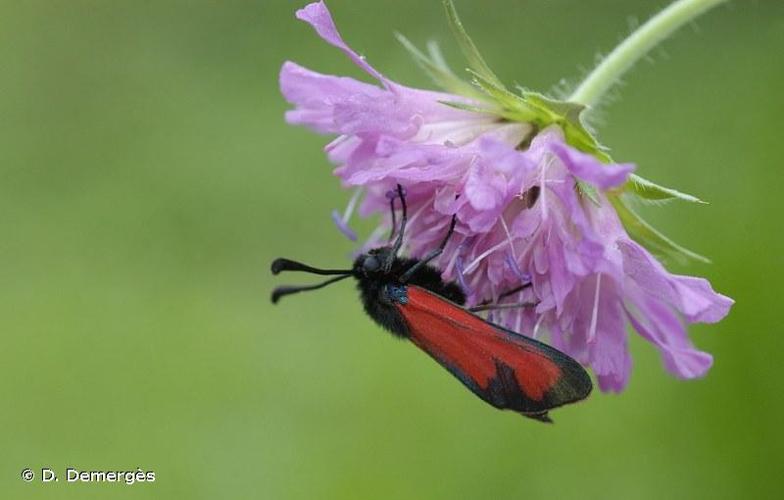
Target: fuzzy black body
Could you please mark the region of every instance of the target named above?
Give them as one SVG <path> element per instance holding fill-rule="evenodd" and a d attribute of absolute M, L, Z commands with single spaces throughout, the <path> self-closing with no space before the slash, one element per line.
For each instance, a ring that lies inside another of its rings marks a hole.
<path fill-rule="evenodd" d="M 420 262 L 412 258 L 395 258 L 389 271 L 381 269 L 374 271 L 368 270 L 366 262 L 370 257 L 382 262 L 388 257 L 389 249 L 385 247 L 372 250 L 356 259 L 353 266 L 353 274 L 357 281 L 357 285 L 365 312 L 378 324 L 397 337 L 409 338 L 408 327 L 395 305 L 396 301 L 405 300 L 405 297 L 393 297 L 389 290 L 404 290 L 405 286 L 400 281 L 400 276 Z M 456 283 L 443 281 L 439 270 L 429 265 L 423 265 L 407 280 L 406 285 L 420 286 L 458 305 L 464 305 L 466 300 L 465 295 Z"/>

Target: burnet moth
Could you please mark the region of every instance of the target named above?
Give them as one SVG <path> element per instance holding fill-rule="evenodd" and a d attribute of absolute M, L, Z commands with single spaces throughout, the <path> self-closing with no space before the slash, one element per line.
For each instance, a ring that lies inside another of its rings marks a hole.
<path fill-rule="evenodd" d="M 473 308 L 464 308 L 466 297 L 457 283 L 442 280 L 440 271 L 428 264 L 441 254 L 454 231 L 456 220 L 453 216 L 449 229 L 440 246 L 420 259 L 398 257 L 403 241 L 407 217 L 405 197 L 402 187 L 397 185 L 397 193 L 390 201 L 393 217 L 392 240 L 395 230 L 394 198 L 399 198 L 401 203 L 401 222 L 393 244 L 368 251 L 356 258 L 351 269 L 339 270 L 318 269 L 289 259 L 278 258 L 270 265 L 273 275 L 285 271 L 298 271 L 334 277 L 315 285 L 278 287 L 272 292 L 271 301 L 276 304 L 281 297 L 305 291 L 315 290 L 350 277 L 356 278 L 365 311 L 374 321 L 397 337 L 408 339 L 434 359 L 481 399 L 497 408 L 513 410 L 527 417 L 544 422 L 551 422 L 547 411 L 586 398 L 592 390 L 592 381 L 582 366 L 569 356 L 543 343 L 492 323 L 479 316 L 475 312 L 512 307 L 526 307 L 532 304 L 483 304 Z M 531 284 L 526 283 L 504 295 L 524 289 Z"/>

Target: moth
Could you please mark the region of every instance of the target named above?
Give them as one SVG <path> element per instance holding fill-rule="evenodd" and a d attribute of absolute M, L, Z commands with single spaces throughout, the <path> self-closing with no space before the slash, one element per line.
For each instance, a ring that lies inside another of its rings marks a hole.
<path fill-rule="evenodd" d="M 335 276 L 316 285 L 278 287 L 272 292 L 271 301 L 276 304 L 283 296 L 319 289 L 350 277 L 356 279 L 363 307 L 369 317 L 396 337 L 409 340 L 447 370 L 474 394 L 495 408 L 514 411 L 538 421 L 551 422 L 548 413 L 552 409 L 587 398 L 592 389 L 592 382 L 587 372 L 575 359 L 546 344 L 493 323 L 480 316 L 476 312 L 513 307 L 524 307 L 532 304 L 484 304 L 471 308 L 465 307 L 466 297 L 457 283 L 444 280 L 440 271 L 431 264 L 443 251 L 454 232 L 457 219 L 453 216 L 447 233 L 439 246 L 419 259 L 398 256 L 404 241 L 407 218 L 407 209 L 403 187 L 397 185 L 397 197 L 401 204 L 401 222 L 394 242 L 358 255 L 350 269 L 321 269 L 281 257 L 272 262 L 271 271 L 275 275 L 286 270 Z M 391 241 L 395 234 L 395 210 L 393 197 L 391 203 L 393 217 Z M 506 296 L 532 285 L 526 283 L 500 296 Z"/>

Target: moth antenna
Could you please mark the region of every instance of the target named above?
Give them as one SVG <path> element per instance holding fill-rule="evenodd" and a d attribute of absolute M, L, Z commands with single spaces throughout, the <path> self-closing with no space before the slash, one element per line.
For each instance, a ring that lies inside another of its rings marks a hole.
<path fill-rule="evenodd" d="M 293 260 L 282 258 L 278 258 L 273 261 L 271 265 L 271 270 L 272 274 L 276 275 L 284 271 L 297 271 L 320 275 L 349 275 L 354 271 L 350 270 L 333 270 L 316 268 Z"/>
<path fill-rule="evenodd" d="M 274 289 L 271 295 L 271 301 L 274 305 L 279 301 L 281 297 L 307 291 L 316 290 L 327 286 L 331 284 L 342 280 L 351 276 L 350 274 L 344 274 L 327 280 L 318 284 L 306 286 L 282 286 Z"/>

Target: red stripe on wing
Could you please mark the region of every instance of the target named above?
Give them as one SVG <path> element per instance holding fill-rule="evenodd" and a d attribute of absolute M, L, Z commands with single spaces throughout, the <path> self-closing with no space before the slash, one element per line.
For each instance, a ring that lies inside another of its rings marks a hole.
<path fill-rule="evenodd" d="M 549 390 L 553 388 L 563 375 L 558 363 L 532 340 L 496 327 L 479 317 L 433 293 L 416 286 L 409 286 L 407 290 L 408 303 L 397 306 L 409 328 L 412 341 L 442 364 L 465 375 L 482 390 L 487 390 L 491 382 L 498 377 L 498 360 L 514 370 L 514 378 L 526 397 L 534 401 L 542 401 Z"/>

